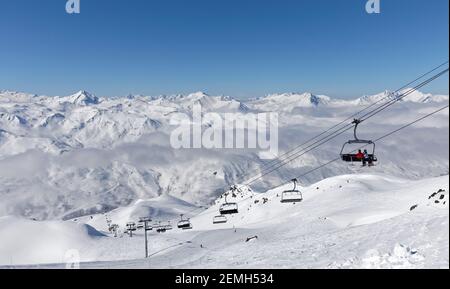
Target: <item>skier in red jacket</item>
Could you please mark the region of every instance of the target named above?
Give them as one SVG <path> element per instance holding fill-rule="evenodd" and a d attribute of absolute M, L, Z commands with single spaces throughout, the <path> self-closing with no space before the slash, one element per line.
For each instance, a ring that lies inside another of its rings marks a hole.
<path fill-rule="evenodd" d="M 355 157 L 356 157 L 357 161 L 362 161 L 364 159 L 364 155 L 361 150 L 359 150 Z"/>

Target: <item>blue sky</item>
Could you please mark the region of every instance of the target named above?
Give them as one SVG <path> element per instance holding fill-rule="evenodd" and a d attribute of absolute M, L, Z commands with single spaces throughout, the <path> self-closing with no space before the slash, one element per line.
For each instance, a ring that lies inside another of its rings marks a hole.
<path fill-rule="evenodd" d="M 201 91 L 214 95 L 224 94 L 244 98 L 280 92 L 304 91 L 344 98 L 379 92 L 388 89 L 396 89 L 422 73 L 447 60 L 449 48 L 449 31 L 448 0 L 381 0 L 382 14 L 370 15 L 365 12 L 365 0 L 124 0 L 81 0 L 81 15 L 68 15 L 65 11 L 66 0 L 0 0 L 0 88 L 52 95 L 66 95 L 83 88 L 98 95 L 124 95 L 129 93 L 151 95 L 183 93 Z M 448 76 L 422 90 L 435 93 L 448 93 Z"/>

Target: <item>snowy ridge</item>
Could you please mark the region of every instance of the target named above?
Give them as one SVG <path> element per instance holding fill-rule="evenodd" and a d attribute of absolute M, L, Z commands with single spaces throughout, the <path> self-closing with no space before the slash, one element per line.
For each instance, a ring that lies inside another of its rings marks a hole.
<path fill-rule="evenodd" d="M 373 95 L 366 95 L 354 100 L 335 99 L 322 95 L 315 95 L 311 93 L 293 93 L 273 94 L 265 97 L 254 99 L 249 102 L 251 107 L 253 107 L 264 110 L 280 110 L 291 109 L 297 107 L 309 107 L 328 106 L 332 107 L 349 106 L 362 106 L 395 99 L 397 96 L 407 92 L 409 94 L 401 101 L 415 103 L 441 103 L 449 101 L 449 95 L 438 95 L 426 94 L 412 88 L 407 88 L 397 93 L 394 93 L 389 91 L 385 91 L 381 93 Z"/>
<path fill-rule="evenodd" d="M 435 103 L 448 102 L 449 100 L 449 96 L 447 95 L 434 95 L 427 93 L 423 93 L 417 90 L 413 90 L 413 92 L 404 98 L 403 101 L 406 101 L 418 103 L 428 103 L 437 102 Z M 407 91 L 411 91 L 413 89 L 409 88 L 402 91 L 402 93 Z"/>
<path fill-rule="evenodd" d="M 274 105 L 278 109 L 287 104 L 294 107 L 315 107 L 321 105 L 329 105 L 332 101 L 330 97 L 321 95 L 314 95 L 311 93 L 284 93 L 282 94 L 275 94 L 269 95 L 265 97 L 256 99 L 250 102 L 253 106 L 263 110 L 273 109 Z"/>

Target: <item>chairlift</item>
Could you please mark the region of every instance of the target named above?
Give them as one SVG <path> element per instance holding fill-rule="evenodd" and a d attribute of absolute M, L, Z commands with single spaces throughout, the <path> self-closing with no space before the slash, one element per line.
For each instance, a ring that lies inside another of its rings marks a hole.
<path fill-rule="evenodd" d="M 166 232 L 166 228 L 164 227 L 158 227 L 156 230 L 157 233 L 162 233 Z"/>
<path fill-rule="evenodd" d="M 292 181 L 294 185 L 294 188 L 291 190 L 287 190 L 282 192 L 281 199 L 281 203 L 295 203 L 303 201 L 303 197 L 301 192 L 298 190 L 297 189 L 297 184 L 298 180 L 297 179 L 293 179 Z"/>
<path fill-rule="evenodd" d="M 226 216 L 222 215 L 218 215 L 213 218 L 213 224 L 220 224 L 227 223 L 228 220 Z"/>
<path fill-rule="evenodd" d="M 180 217 L 181 215 L 181 220 L 178 222 L 177 227 L 184 230 L 192 229 L 193 228 L 191 223 L 189 219 L 184 219 L 183 216 L 185 215 L 181 214 Z"/>
<path fill-rule="evenodd" d="M 140 224 L 137 226 L 138 230 L 142 230 L 151 231 L 153 230 L 153 227 L 152 226 L 147 224 L 146 228 L 145 226 L 145 222 L 144 224 Z"/>
<path fill-rule="evenodd" d="M 234 202 L 229 202 L 228 203 L 227 198 L 229 194 L 230 193 L 226 193 L 225 196 L 225 203 L 221 205 L 219 211 L 221 215 L 236 214 L 238 213 L 238 204 Z M 232 193 L 235 194 L 235 191 L 238 190 L 236 186 L 233 186 L 231 189 Z"/>
<path fill-rule="evenodd" d="M 358 119 L 353 119 L 355 120 L 351 123 L 355 125 L 354 128 L 354 140 L 350 140 L 345 143 L 344 144 L 341 150 L 340 154 L 342 161 L 351 163 L 356 162 L 361 162 L 364 160 L 357 156 L 357 155 L 354 150 L 350 152 L 345 153 L 347 147 L 354 144 L 359 144 L 372 147 L 371 151 L 372 152 L 368 154 L 369 158 L 369 165 L 374 165 L 372 164 L 378 161 L 375 152 L 376 145 L 374 144 L 376 143 L 371 140 L 363 140 L 358 138 L 357 135 L 357 130 L 358 126 L 362 121 Z"/>
<path fill-rule="evenodd" d="M 157 233 L 162 233 L 166 232 L 166 226 L 162 225 L 161 226 L 161 221 L 158 221 L 160 222 L 154 224 L 153 227 Z"/>
<path fill-rule="evenodd" d="M 161 221 L 158 221 L 156 222 L 151 226 L 155 229 L 156 229 L 160 227 L 161 227 Z"/>
<path fill-rule="evenodd" d="M 237 203 L 225 203 L 223 204 L 222 204 L 219 210 L 219 211 L 221 215 L 236 214 L 238 213 L 238 207 Z"/>
<path fill-rule="evenodd" d="M 170 221 L 167 222 L 169 223 L 164 226 L 165 230 L 172 230 L 173 228 L 170 222 Z"/>
<path fill-rule="evenodd" d="M 133 222 L 129 222 L 125 225 L 127 226 L 127 230 L 130 231 L 136 231 L 137 227 L 136 229 L 136 224 Z"/>

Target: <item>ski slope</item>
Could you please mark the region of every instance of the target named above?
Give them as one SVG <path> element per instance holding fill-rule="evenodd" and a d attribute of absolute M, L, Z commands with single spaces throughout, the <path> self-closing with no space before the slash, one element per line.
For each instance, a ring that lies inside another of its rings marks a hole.
<path fill-rule="evenodd" d="M 83 268 L 449 268 L 449 211 L 448 207 L 449 177 L 445 176 L 414 181 L 382 174 L 374 174 L 370 169 L 359 168 L 358 174 L 346 175 L 329 178 L 308 186 L 300 187 L 304 200 L 296 204 L 280 203 L 280 197 L 283 191 L 292 188 L 291 183 L 265 192 L 255 192 L 245 187 L 233 197 L 228 197 L 228 202 L 236 202 L 239 207 L 239 213 L 228 218 L 228 224 L 213 225 L 212 221 L 224 199 L 219 197 L 213 205 L 204 211 L 172 198 L 160 198 L 137 202 L 130 206 L 114 210 L 109 215 L 113 222 L 121 223 L 136 220 L 141 213 L 150 213 L 155 220 L 176 222 L 178 213 L 190 214 L 193 230 L 184 231 L 177 228 L 162 234 L 149 231 L 150 258 L 144 259 L 143 231 L 137 231 L 133 239 L 122 233 L 116 239 L 106 231 L 105 214 L 62 222 L 35 222 L 9 217 L 0 219 L 0 232 L 8 232 L 0 241 L 0 265 L 5 266 L 16 266 L 54 268 L 64 267 L 59 256 L 44 257 L 33 253 L 37 250 L 56 252 L 51 241 L 44 247 L 46 239 L 55 240 L 75 234 L 78 238 L 69 238 L 73 243 L 64 243 L 66 248 L 79 250 Z M 30 238 L 31 242 L 14 242 Z M 247 238 L 258 237 L 246 242 Z M 157 209 L 164 207 L 171 211 Z M 57 230 L 49 230 L 53 225 Z"/>

